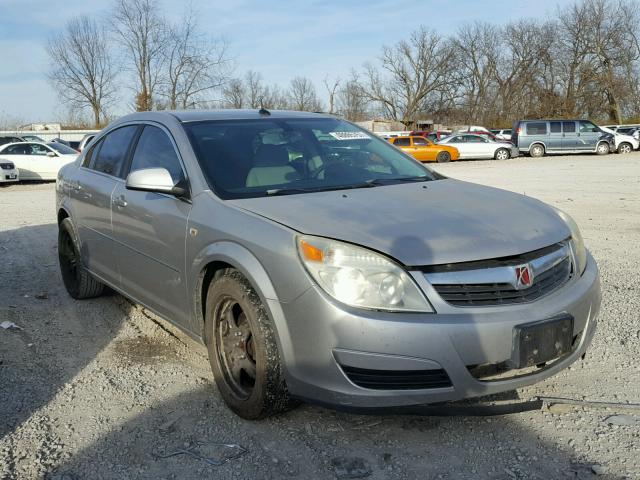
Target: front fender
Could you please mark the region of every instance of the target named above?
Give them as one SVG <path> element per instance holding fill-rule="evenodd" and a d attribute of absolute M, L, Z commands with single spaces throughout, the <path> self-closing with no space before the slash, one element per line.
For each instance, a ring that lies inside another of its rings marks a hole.
<path fill-rule="evenodd" d="M 254 254 L 240 244 L 229 241 L 220 241 L 207 246 L 196 255 L 190 269 L 190 291 L 194 292 L 192 303 L 197 330 L 206 344 L 206 337 L 204 329 L 204 313 L 202 309 L 202 292 L 206 266 L 216 262 L 222 262 L 230 265 L 240 271 L 251 283 L 263 304 L 274 326 L 281 357 L 286 366 L 286 359 L 292 351 L 291 339 L 282 308 L 274 286 L 266 270 Z"/>

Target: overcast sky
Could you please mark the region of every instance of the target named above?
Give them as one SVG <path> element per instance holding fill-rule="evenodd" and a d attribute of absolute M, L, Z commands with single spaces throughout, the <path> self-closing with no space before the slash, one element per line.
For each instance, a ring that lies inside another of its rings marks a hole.
<path fill-rule="evenodd" d="M 291 78 L 298 75 L 311 78 L 322 95 L 321 82 L 326 75 L 347 77 L 352 68 L 360 68 L 365 61 L 375 60 L 382 45 L 390 45 L 404 38 L 421 25 L 436 29 L 443 34 L 452 34 L 464 23 L 478 21 L 502 23 L 523 17 L 545 18 L 556 13 L 556 5 L 570 2 L 563 0 L 343 0 L 305 1 L 301 0 L 191 0 L 192 5 L 199 13 L 200 28 L 211 35 L 226 38 L 235 61 L 237 76 L 249 69 L 260 72 L 267 83 L 277 83 L 285 87 Z M 109 0 L 0 0 L 0 117 L 32 121 L 55 121 L 64 117 L 66 111 L 46 77 L 49 61 L 44 48 L 48 38 L 74 16 L 84 14 L 105 18 L 110 7 Z M 176 21 L 180 18 L 185 2 L 159 0 L 168 19 Z M 132 91 L 122 90 L 120 102 L 113 113 L 125 113 L 130 110 Z"/>

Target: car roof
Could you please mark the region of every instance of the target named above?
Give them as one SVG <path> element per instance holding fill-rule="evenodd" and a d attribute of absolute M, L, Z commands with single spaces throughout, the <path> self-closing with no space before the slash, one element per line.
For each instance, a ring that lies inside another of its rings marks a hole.
<path fill-rule="evenodd" d="M 263 118 L 335 118 L 333 115 L 318 113 L 283 110 L 268 110 L 269 115 L 261 114 L 259 109 L 220 109 L 216 110 L 173 110 L 134 113 L 120 118 L 117 123 L 139 120 L 165 119 L 170 115 L 182 123 L 212 120 L 251 120 Z"/>

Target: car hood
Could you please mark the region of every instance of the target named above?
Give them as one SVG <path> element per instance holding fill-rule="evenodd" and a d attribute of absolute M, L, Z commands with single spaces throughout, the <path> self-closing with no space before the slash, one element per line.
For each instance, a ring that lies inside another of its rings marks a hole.
<path fill-rule="evenodd" d="M 282 224 L 301 233 L 332 238 L 368 247 L 391 256 L 407 266 L 421 266 L 481 260 L 516 255 L 546 247 L 570 237 L 569 229 L 552 208 L 535 199 L 506 191 L 451 179 L 436 181 L 394 185 L 371 188 L 323 192 L 260 198 L 229 200 L 236 206 Z"/>

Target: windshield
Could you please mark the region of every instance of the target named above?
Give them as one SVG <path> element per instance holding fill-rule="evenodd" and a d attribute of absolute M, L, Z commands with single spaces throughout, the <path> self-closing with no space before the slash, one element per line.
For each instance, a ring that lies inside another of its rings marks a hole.
<path fill-rule="evenodd" d="M 49 147 L 55 150 L 61 154 L 69 154 L 78 155 L 77 151 L 63 144 L 55 142 L 52 142 L 47 144 Z"/>
<path fill-rule="evenodd" d="M 346 121 L 330 118 L 306 119 L 278 119 L 265 118 L 257 120 L 213 121 L 188 123 L 184 124 L 204 173 L 212 189 L 222 198 L 248 198 L 282 194 L 366 187 L 413 181 L 433 180 L 440 177 L 376 136 Z"/>

